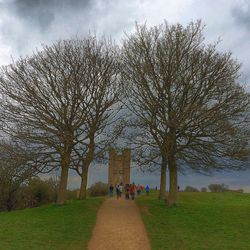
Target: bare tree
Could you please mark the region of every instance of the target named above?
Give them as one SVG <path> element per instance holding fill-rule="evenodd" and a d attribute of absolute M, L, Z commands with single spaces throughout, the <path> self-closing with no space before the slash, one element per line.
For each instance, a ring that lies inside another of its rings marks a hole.
<path fill-rule="evenodd" d="M 176 203 L 177 193 L 177 169 L 186 166 L 200 172 L 212 170 L 235 169 L 240 169 L 244 160 L 249 156 L 248 139 L 245 132 L 249 123 L 249 94 L 237 83 L 239 76 L 240 64 L 232 58 L 231 53 L 223 53 L 216 50 L 217 43 L 205 45 L 202 33 L 203 27 L 200 21 L 190 24 L 185 27 L 179 24 L 173 25 L 164 24 L 159 26 L 147 29 L 146 25 L 137 26 L 136 32 L 124 41 L 123 52 L 123 78 L 129 87 L 126 87 L 129 101 L 129 107 L 138 118 L 140 127 L 144 129 L 146 140 L 141 137 L 135 138 L 142 144 L 158 149 L 158 153 L 161 158 L 161 196 L 165 197 L 166 170 L 168 166 L 170 178 L 170 186 L 167 200 L 169 207 Z"/>
<path fill-rule="evenodd" d="M 94 37 L 89 37 L 83 40 L 69 40 L 59 41 L 50 46 L 44 46 L 42 52 L 35 52 L 32 57 L 22 58 L 8 66 L 2 68 L 0 80 L 0 90 L 2 94 L 0 115 L 2 119 L 2 128 L 8 133 L 21 139 L 24 139 L 43 154 L 49 155 L 51 163 L 59 161 L 61 173 L 57 202 L 59 204 L 63 204 L 65 200 L 69 166 L 70 166 L 72 150 L 81 138 L 78 132 L 84 125 L 89 116 L 94 114 L 89 113 L 91 107 L 96 100 L 94 98 L 96 92 L 101 92 L 104 85 L 99 82 L 115 82 L 117 77 L 116 58 L 116 50 L 112 43 L 104 39 L 98 40 Z M 110 91 L 111 99 L 113 95 L 111 89 Z"/>
<path fill-rule="evenodd" d="M 71 168 L 76 171 L 81 178 L 81 183 L 80 190 L 79 199 L 85 199 L 87 194 L 87 187 L 88 171 L 91 163 L 96 163 L 106 161 L 105 156 L 107 151 L 113 144 L 120 132 L 115 131 L 109 128 L 107 133 L 107 127 L 112 125 L 108 121 L 100 116 L 96 118 L 101 120 L 98 126 L 95 126 L 93 122 L 88 123 L 89 129 L 84 140 L 79 140 L 78 144 L 74 147 L 72 157 L 72 164 Z M 111 113 L 105 117 L 108 119 L 110 115 L 114 115 Z M 113 112 L 117 113 L 117 110 Z"/>
<path fill-rule="evenodd" d="M 36 155 L 35 153 L 31 151 L 19 144 L 12 141 L 6 141 L 0 141 L 0 208 L 6 209 L 10 211 L 14 209 L 18 199 L 17 194 L 21 186 L 28 182 L 28 180 L 34 176 L 38 173 L 36 168 L 31 168 L 29 162 L 34 162 Z"/>
<path fill-rule="evenodd" d="M 119 135 L 122 128 L 119 124 L 121 117 L 119 117 L 119 112 L 122 107 L 119 103 L 121 93 L 118 82 L 112 75 L 114 74 L 112 67 L 111 75 L 106 78 L 106 80 L 102 79 L 95 85 L 99 87 L 98 88 L 91 97 L 93 101 L 88 111 L 88 114 L 84 126 L 78 129 L 78 137 L 71 156 L 72 162 L 71 168 L 75 170 L 81 178 L 81 182 L 79 198 L 82 199 L 86 198 L 86 193 L 88 172 L 90 164 L 92 163 L 94 159 L 101 159 L 107 150 L 117 137 Z M 119 69 L 116 65 L 114 69 Z M 99 71 L 98 66 L 95 70 Z M 106 67 L 103 68 L 107 71 Z"/>

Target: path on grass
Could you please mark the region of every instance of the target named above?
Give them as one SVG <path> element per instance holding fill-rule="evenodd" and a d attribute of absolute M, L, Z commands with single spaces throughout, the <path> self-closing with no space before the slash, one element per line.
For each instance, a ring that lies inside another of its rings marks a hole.
<path fill-rule="evenodd" d="M 134 201 L 128 200 L 124 200 L 123 198 L 118 200 L 114 199 L 107 199 L 102 205 L 99 210 L 97 214 L 97 219 L 95 227 L 93 231 L 92 237 L 88 245 L 88 250 L 149 250 L 151 249 L 149 240 L 143 223 L 138 209 Z"/>

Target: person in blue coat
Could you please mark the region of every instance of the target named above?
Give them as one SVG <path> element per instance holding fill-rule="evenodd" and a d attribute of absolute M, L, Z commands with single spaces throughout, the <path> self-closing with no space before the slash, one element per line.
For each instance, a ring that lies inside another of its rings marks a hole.
<path fill-rule="evenodd" d="M 149 185 L 147 185 L 145 189 L 146 190 L 146 194 L 149 195 L 149 191 L 150 191 Z"/>

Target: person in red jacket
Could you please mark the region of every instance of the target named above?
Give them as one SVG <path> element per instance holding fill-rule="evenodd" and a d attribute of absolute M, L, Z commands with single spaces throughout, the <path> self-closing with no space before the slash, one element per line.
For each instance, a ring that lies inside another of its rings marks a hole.
<path fill-rule="evenodd" d="M 136 186 L 134 183 L 130 186 L 130 195 L 132 200 L 134 200 L 135 196 Z"/>

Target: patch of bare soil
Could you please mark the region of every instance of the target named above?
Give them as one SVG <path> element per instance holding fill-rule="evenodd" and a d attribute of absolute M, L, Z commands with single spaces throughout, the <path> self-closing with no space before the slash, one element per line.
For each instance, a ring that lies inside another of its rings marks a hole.
<path fill-rule="evenodd" d="M 121 199 L 118 200 L 114 199 L 107 199 L 102 205 L 99 210 L 97 214 L 97 221 L 93 233 L 92 237 L 88 245 L 88 250 L 150 250 L 151 248 L 149 240 L 142 220 L 138 209 L 134 201 Z"/>

